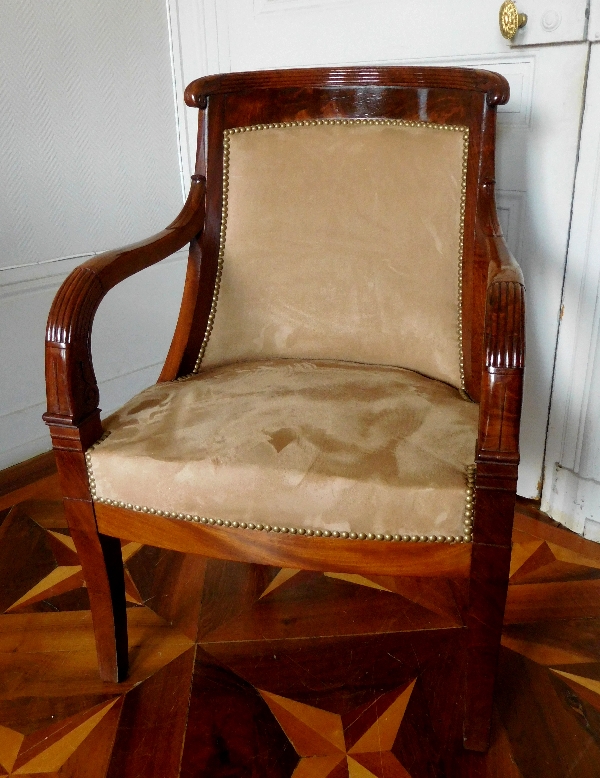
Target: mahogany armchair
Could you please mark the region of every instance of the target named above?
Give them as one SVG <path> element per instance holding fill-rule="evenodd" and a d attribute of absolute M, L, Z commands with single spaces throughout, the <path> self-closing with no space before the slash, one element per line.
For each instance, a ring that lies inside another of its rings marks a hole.
<path fill-rule="evenodd" d="M 498 74 L 470 69 L 371 67 L 233 73 L 195 80 L 186 90 L 186 103 L 199 109 L 197 166 L 186 205 L 172 225 L 146 241 L 92 258 L 74 271 L 59 290 L 49 316 L 46 353 L 48 411 L 43 418 L 50 427 L 70 530 L 81 560 L 89 592 L 101 677 L 114 682 L 127 674 L 127 629 L 120 538 L 224 559 L 315 570 L 458 578 L 471 581 L 464 621 L 467 634 L 464 745 L 471 750 L 487 749 L 494 681 L 507 588 L 515 496 L 524 351 L 523 278 L 501 235 L 494 203 L 495 107 L 508 101 L 508 84 Z M 104 295 L 121 281 L 189 244 L 189 261 L 179 321 L 159 380 L 102 424 L 90 346 L 93 316 Z"/>

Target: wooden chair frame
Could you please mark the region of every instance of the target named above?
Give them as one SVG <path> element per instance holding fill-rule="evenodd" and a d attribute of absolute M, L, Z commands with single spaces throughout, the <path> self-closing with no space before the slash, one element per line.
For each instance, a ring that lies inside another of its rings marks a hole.
<path fill-rule="evenodd" d="M 70 531 L 82 563 L 90 599 L 101 677 L 107 681 L 122 680 L 127 673 L 127 627 L 123 570 L 119 538 L 212 557 L 304 569 L 471 579 L 465 618 L 468 651 L 465 693 L 464 746 L 480 752 L 488 747 L 494 680 L 507 590 L 518 463 L 518 441 L 524 357 L 524 291 L 522 273 L 507 248 L 497 221 L 494 197 L 494 163 L 496 106 L 508 101 L 508 84 L 499 74 L 465 69 L 373 67 L 272 71 L 220 75 L 194 81 L 185 92 L 187 105 L 200 108 L 197 163 L 187 201 L 175 222 L 148 240 L 94 257 L 73 271 L 59 290 L 49 313 L 46 348 L 47 413 L 43 416 L 51 432 Z M 217 270 L 222 196 L 223 131 L 230 127 L 310 119 L 347 118 L 422 120 L 424 108 L 427 121 L 469 126 L 469 142 L 464 243 L 462 323 L 465 383 L 468 394 L 480 404 L 472 542 L 455 544 L 389 543 L 246 532 L 194 524 L 94 502 L 88 479 L 85 452 L 102 436 L 98 389 L 91 357 L 91 332 L 95 312 L 106 293 L 118 283 L 190 244 L 189 262 L 178 324 L 159 381 L 171 381 L 192 372 L 209 319 Z"/>

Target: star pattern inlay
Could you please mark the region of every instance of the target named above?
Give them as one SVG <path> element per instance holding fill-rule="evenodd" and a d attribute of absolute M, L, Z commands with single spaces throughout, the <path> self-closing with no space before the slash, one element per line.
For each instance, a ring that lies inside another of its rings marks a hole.
<path fill-rule="evenodd" d="M 292 778 L 410 778 L 410 775 L 392 751 L 416 682 L 414 678 L 411 682 L 378 697 L 374 700 L 345 714 L 338 714 L 262 690 L 258 690 L 300 757 Z"/>
<path fill-rule="evenodd" d="M 48 530 L 46 534 L 47 540 L 56 560 L 57 566 L 17 600 L 6 609 L 5 613 L 21 612 L 40 602 L 45 601 L 53 597 L 86 587 L 83 573 L 73 541 L 70 536 L 56 531 Z M 142 598 L 126 566 L 124 570 L 126 597 L 127 601 L 139 605 L 143 604 Z M 123 561 L 125 565 L 143 546 L 139 543 L 130 542 L 123 545 L 122 549 Z"/>
<path fill-rule="evenodd" d="M 113 737 L 117 726 L 119 709 L 122 703 L 122 697 L 115 697 L 92 707 L 77 714 L 25 735 L 6 726 L 0 726 L 0 776 L 22 776 L 39 775 L 48 778 L 61 775 L 77 775 L 71 770 L 80 764 L 82 769 L 87 759 L 86 752 L 94 749 L 93 739 L 95 735 L 104 739 Z M 99 778 L 103 775 L 106 765 L 89 765 L 86 775 Z M 103 731 L 99 732 L 101 726 Z"/>

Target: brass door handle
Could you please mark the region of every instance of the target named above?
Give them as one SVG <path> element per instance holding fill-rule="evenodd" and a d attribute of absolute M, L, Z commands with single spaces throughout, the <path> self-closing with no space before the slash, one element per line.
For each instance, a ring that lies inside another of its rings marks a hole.
<path fill-rule="evenodd" d="M 500 7 L 499 16 L 499 20 L 500 30 L 503 37 L 508 40 L 512 40 L 520 28 L 524 27 L 527 22 L 527 15 L 523 13 L 519 13 L 514 0 L 505 0 Z"/>

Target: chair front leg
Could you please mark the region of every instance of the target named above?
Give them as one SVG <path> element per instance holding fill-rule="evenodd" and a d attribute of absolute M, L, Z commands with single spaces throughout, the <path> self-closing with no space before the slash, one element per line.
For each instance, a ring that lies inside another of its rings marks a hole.
<path fill-rule="evenodd" d="M 124 574 L 120 540 L 98 533 L 92 504 L 78 500 L 65 499 L 64 503 L 71 536 L 74 542 L 83 570 L 89 596 L 98 659 L 99 671 L 102 680 L 109 682 L 121 682 L 128 674 L 128 640 Z"/>
<path fill-rule="evenodd" d="M 484 752 L 489 748 L 494 689 L 508 584 L 511 547 L 490 545 L 473 542 L 468 610 L 466 616 L 467 636 L 467 655 L 465 689 L 465 713 L 463 731 L 463 745 L 468 750 Z"/>
<path fill-rule="evenodd" d="M 486 751 L 489 745 L 494 686 L 500 647 L 510 568 L 512 529 L 514 516 L 516 485 L 518 469 L 516 464 L 502 464 L 478 460 L 477 466 L 474 527 L 468 605 L 466 616 L 467 636 L 467 673 L 465 685 L 465 714 L 463 736 L 465 748 L 476 751 Z"/>
<path fill-rule="evenodd" d="M 485 369 L 482 376 L 479 427 L 476 461 L 475 506 L 469 600 L 466 621 L 468 637 L 467 671 L 463 738 L 466 749 L 484 752 L 489 745 L 493 695 L 510 569 L 511 543 L 519 459 L 519 431 L 522 396 L 525 339 L 524 292 L 521 273 L 499 235 L 488 243 L 496 270 L 487 291 L 485 327 Z"/>
<path fill-rule="evenodd" d="M 52 438 L 67 521 L 83 570 L 89 596 L 101 680 L 114 683 L 124 679 L 128 671 L 128 644 L 124 573 L 120 540 L 98 533 L 93 501 L 88 478 L 84 452 L 99 438 L 102 432 L 98 410 L 78 427 L 67 423 L 59 425 L 47 414 Z"/>

